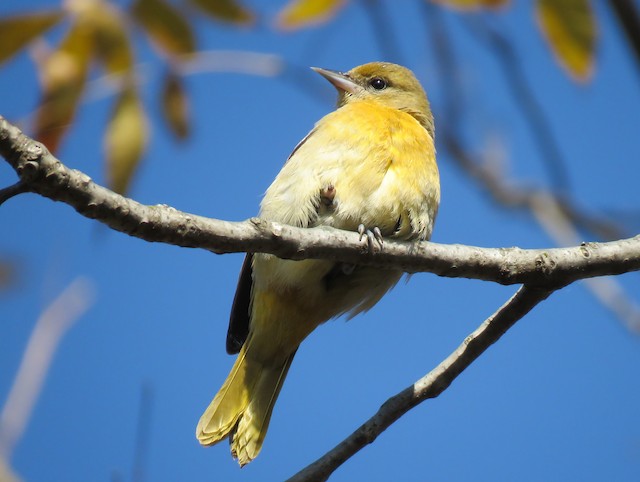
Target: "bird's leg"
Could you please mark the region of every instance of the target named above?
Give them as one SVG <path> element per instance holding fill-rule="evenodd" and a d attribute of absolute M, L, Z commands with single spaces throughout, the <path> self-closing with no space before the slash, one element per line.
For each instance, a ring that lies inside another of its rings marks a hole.
<path fill-rule="evenodd" d="M 372 252 L 374 251 L 374 243 L 377 242 L 381 251 L 384 243 L 383 238 L 381 231 L 377 226 L 370 230 L 365 227 L 363 223 L 358 226 L 358 232 L 360 236 L 360 242 L 366 234 L 369 251 Z"/>
<path fill-rule="evenodd" d="M 336 191 L 335 187 L 331 184 L 320 190 L 320 197 L 322 204 L 328 207 L 332 206 L 334 202 Z"/>

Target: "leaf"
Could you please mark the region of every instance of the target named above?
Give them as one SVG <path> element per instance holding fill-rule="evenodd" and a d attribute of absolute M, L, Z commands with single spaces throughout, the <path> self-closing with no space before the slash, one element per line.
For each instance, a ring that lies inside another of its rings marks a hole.
<path fill-rule="evenodd" d="M 53 152 L 57 151 L 62 138 L 72 123 L 80 99 L 84 90 L 91 61 L 94 57 L 101 61 L 108 73 L 125 73 L 133 68 L 133 58 L 130 44 L 120 11 L 101 0 L 89 1 L 69 2 L 71 12 L 74 16 L 73 24 L 58 48 L 44 60 L 40 66 L 40 72 L 43 94 L 35 119 L 35 136 Z"/>
<path fill-rule="evenodd" d="M 130 71 L 133 66 L 133 57 L 131 43 L 125 25 L 124 17 L 121 11 L 112 5 L 100 0 L 90 2 L 78 18 L 78 22 L 82 22 L 91 30 L 93 46 L 93 53 L 104 66 L 106 71 L 111 74 L 125 73 Z"/>
<path fill-rule="evenodd" d="M 104 144 L 107 162 L 107 179 L 109 187 L 116 192 L 123 194 L 127 191 L 133 175 L 146 148 L 148 134 L 147 119 L 136 90 L 133 86 L 127 86 L 121 93 L 116 103 L 107 127 Z"/>
<path fill-rule="evenodd" d="M 190 132 L 189 111 L 189 105 L 181 78 L 174 73 L 169 73 L 165 78 L 163 89 L 162 98 L 163 115 L 173 133 L 181 140 L 187 138 Z"/>
<path fill-rule="evenodd" d="M 190 0 L 190 3 L 197 7 L 203 12 L 213 18 L 219 20 L 240 25 L 249 25 L 253 23 L 255 19 L 254 13 L 242 6 L 235 0 Z"/>
<path fill-rule="evenodd" d="M 42 97 L 36 113 L 34 129 L 36 138 L 43 143 L 53 152 L 57 151 L 62 137 L 70 126 L 85 85 L 91 56 L 92 37 L 91 32 L 84 23 L 76 21 L 71 28 L 58 48 L 45 59 L 40 66 L 39 72 L 42 86 Z"/>
<path fill-rule="evenodd" d="M 136 0 L 131 7 L 131 13 L 136 22 L 142 27 L 153 42 L 168 54 L 178 56 L 193 53 L 195 49 L 195 39 L 190 25 L 180 12 L 172 5 L 164 0 Z"/>
<path fill-rule="evenodd" d="M 595 49 L 597 34 L 597 24 L 589 0 L 538 0 L 536 14 L 539 27 L 542 32 L 558 62 L 576 81 L 588 81 L 592 75 L 595 61 Z"/>
<path fill-rule="evenodd" d="M 61 21 L 64 15 L 61 11 L 51 11 L 32 14 L 12 16 L 0 19 L 0 64 L 9 59 L 36 38 Z"/>
<path fill-rule="evenodd" d="M 345 0 L 292 0 L 279 14 L 277 22 L 277 26 L 282 29 L 287 30 L 296 29 L 315 24 L 323 23 L 331 19 L 346 2 Z"/>

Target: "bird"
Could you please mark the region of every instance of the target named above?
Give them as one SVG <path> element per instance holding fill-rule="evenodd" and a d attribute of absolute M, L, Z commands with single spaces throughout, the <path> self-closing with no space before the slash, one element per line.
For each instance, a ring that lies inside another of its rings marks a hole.
<path fill-rule="evenodd" d="M 410 69 L 390 62 L 370 62 L 345 72 L 311 67 L 335 87 L 338 93 L 337 108 L 318 121 L 308 135 L 298 143 L 262 199 L 259 218 L 302 228 L 325 226 L 359 232 L 361 241 L 365 234 L 369 249 L 383 248 L 384 240 L 419 241 L 430 239 L 440 200 L 440 183 L 436 161 L 434 120 L 425 91 Z M 373 307 L 403 276 L 401 269 L 375 267 L 319 259 L 285 260 L 270 254 L 250 253 L 245 256 L 232 306 L 226 342 L 227 352 L 237 357 L 228 377 L 201 417 L 196 429 L 196 437 L 202 445 L 209 446 L 228 438 L 232 455 L 242 467 L 256 458 L 263 445 L 273 409 L 298 347 L 313 330 L 326 321 L 346 314 L 350 318 Z"/>

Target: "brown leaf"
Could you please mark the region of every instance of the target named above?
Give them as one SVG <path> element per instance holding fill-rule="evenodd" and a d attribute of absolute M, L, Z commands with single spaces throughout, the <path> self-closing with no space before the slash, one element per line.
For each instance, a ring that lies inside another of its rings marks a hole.
<path fill-rule="evenodd" d="M 593 73 L 595 58 L 595 49 L 597 37 L 597 24 L 589 0 L 538 0 L 536 7 L 536 15 L 539 27 L 548 43 L 555 57 L 562 67 L 576 80 L 585 82 L 590 79 Z"/>
<path fill-rule="evenodd" d="M 174 73 L 169 73 L 165 78 L 163 89 L 162 100 L 163 113 L 164 117 L 172 131 L 180 140 L 185 139 L 190 134 L 189 109 L 189 103 L 182 83 L 182 79 Z"/>
<path fill-rule="evenodd" d="M 83 22 L 76 21 L 72 26 L 60 46 L 43 61 L 39 71 L 42 87 L 42 97 L 36 113 L 34 129 L 36 138 L 43 143 L 53 152 L 57 150 L 62 137 L 71 124 L 80 98 L 84 89 L 90 61 L 92 40 L 91 32 Z"/>
<path fill-rule="evenodd" d="M 323 23 L 335 16 L 339 9 L 346 4 L 346 0 L 292 0 L 285 7 L 278 16 L 277 25 L 280 29 L 289 30 L 305 27 L 311 25 Z"/>
<path fill-rule="evenodd" d="M 160 48 L 170 55 L 178 56 L 193 53 L 195 49 L 195 39 L 190 25 L 178 9 L 164 0 L 136 0 L 131 8 L 132 15 L 136 22 L 144 29 L 151 40 Z"/>
<path fill-rule="evenodd" d="M 17 265 L 14 261 L 7 259 L 0 259 L 0 291 L 6 290 L 10 288 L 16 284 L 17 274 L 18 270 Z M 1 477 L 0 480 L 4 480 Z"/>
<path fill-rule="evenodd" d="M 203 12 L 213 18 L 219 20 L 240 25 L 249 25 L 253 23 L 255 19 L 254 14 L 235 0 L 189 0 L 191 4 L 197 7 Z"/>
<path fill-rule="evenodd" d="M 109 187 L 116 192 L 123 194 L 127 191 L 136 168 L 146 148 L 148 133 L 147 119 L 137 92 L 133 86 L 128 86 L 121 93 L 116 103 L 107 127 L 104 144 L 107 162 L 107 179 Z"/>
<path fill-rule="evenodd" d="M 0 18 L 0 64 L 9 59 L 29 43 L 36 38 L 61 21 L 64 15 L 61 11 L 52 11 L 48 12 L 40 12 L 32 14 L 20 15 Z"/>

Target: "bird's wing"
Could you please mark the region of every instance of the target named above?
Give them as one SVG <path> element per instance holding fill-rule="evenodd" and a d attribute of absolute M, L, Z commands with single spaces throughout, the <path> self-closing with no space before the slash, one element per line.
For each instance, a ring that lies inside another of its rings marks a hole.
<path fill-rule="evenodd" d="M 294 148 L 288 157 L 286 162 L 290 162 L 289 161 L 296 153 L 306 142 L 314 133 L 316 131 L 317 127 L 316 127 L 309 132 Z"/>
<path fill-rule="evenodd" d="M 228 354 L 238 354 L 249 333 L 251 304 L 251 297 L 253 282 L 253 272 L 252 265 L 253 255 L 249 252 L 245 258 L 239 275 L 237 287 L 231 310 L 226 342 L 226 349 Z M 316 129 L 312 129 L 296 146 L 288 158 L 285 165 L 289 163 L 302 146 L 312 137 Z M 309 226 L 310 220 L 302 220 L 288 219 L 285 221 L 289 224 L 301 226 Z M 317 193 L 313 193 L 316 197 L 320 197 L 320 191 L 316 189 Z M 283 222 L 281 219 L 270 219 L 273 220 Z M 313 200 L 314 205 L 318 203 Z"/>
<path fill-rule="evenodd" d="M 247 337 L 249 332 L 250 309 L 250 305 L 252 285 L 252 260 L 253 256 L 250 252 L 246 254 L 240 273 L 231 311 L 226 341 L 226 349 L 228 354 L 235 354 L 239 352 Z"/>

